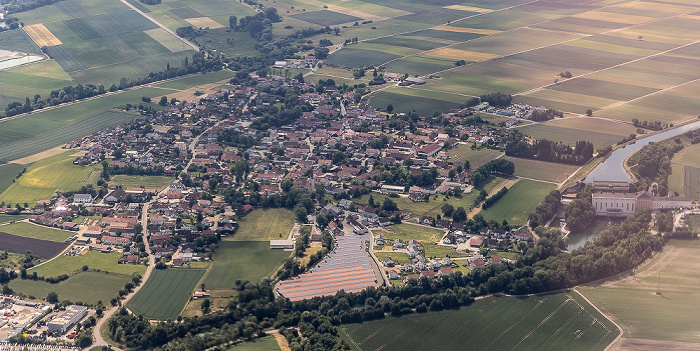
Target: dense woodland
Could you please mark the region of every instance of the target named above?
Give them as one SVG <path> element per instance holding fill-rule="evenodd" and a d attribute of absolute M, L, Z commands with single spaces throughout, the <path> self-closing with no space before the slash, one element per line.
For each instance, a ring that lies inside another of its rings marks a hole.
<path fill-rule="evenodd" d="M 538 139 L 531 142 L 519 133 L 513 133 L 513 140 L 506 144 L 506 155 L 511 156 L 561 163 L 577 165 L 583 165 L 593 157 L 594 147 L 592 143 L 588 141 L 577 141 L 573 148 L 569 145 L 561 142 L 557 142 L 546 139 Z"/>
<path fill-rule="evenodd" d="M 671 160 L 676 153 L 684 148 L 682 141 L 679 136 L 672 140 L 668 140 L 654 143 L 650 143 L 639 150 L 628 158 L 627 163 L 639 177 L 639 187 L 643 190 L 648 189 L 651 184 L 656 182 L 658 187 L 651 192 L 658 196 L 666 196 L 668 192 L 668 177 L 671 173 Z"/>

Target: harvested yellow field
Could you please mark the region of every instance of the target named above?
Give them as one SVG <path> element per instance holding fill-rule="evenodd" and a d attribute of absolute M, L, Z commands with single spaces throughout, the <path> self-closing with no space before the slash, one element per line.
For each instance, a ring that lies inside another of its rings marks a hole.
<path fill-rule="evenodd" d="M 438 26 L 431 29 L 437 30 L 455 32 L 459 32 L 476 34 L 489 35 L 501 33 L 501 31 L 497 30 L 484 29 L 476 28 L 467 28 L 448 26 Z"/>
<path fill-rule="evenodd" d="M 165 47 L 172 52 L 177 52 L 189 49 L 191 48 L 185 44 L 179 39 L 161 28 L 155 28 L 144 32 L 157 41 Z"/>
<path fill-rule="evenodd" d="M 197 18 L 191 18 L 185 19 L 186 21 L 196 28 L 207 28 L 213 29 L 225 27 L 223 25 L 219 23 L 208 17 L 199 17 Z"/>
<path fill-rule="evenodd" d="M 677 5 L 673 5 L 668 3 L 661 3 L 641 1 L 635 1 L 616 5 L 614 6 L 618 7 L 622 7 L 642 10 L 649 11 L 653 11 L 675 13 L 681 13 L 696 12 L 698 8 Z"/>
<path fill-rule="evenodd" d="M 448 48 L 439 48 L 423 53 L 428 56 L 445 58 L 458 60 L 462 60 L 475 62 L 479 62 L 488 60 L 499 57 L 500 55 L 478 52 Z"/>
<path fill-rule="evenodd" d="M 447 6 L 444 8 L 470 12 L 486 13 L 494 11 L 492 9 L 488 9 L 476 7 L 461 5 L 450 5 L 452 6 Z"/>
<path fill-rule="evenodd" d="M 694 15 L 681 15 L 683 16 L 678 16 L 681 18 L 697 20 L 700 20 L 700 16 Z"/>
<path fill-rule="evenodd" d="M 25 31 L 37 42 L 39 46 L 51 46 L 60 45 L 63 43 L 55 36 L 42 24 L 32 24 L 24 27 Z"/>
<path fill-rule="evenodd" d="M 578 14 L 571 16 L 573 17 L 594 20 L 611 22 L 625 24 L 639 24 L 649 22 L 656 20 L 655 18 L 651 17 L 631 15 L 616 13 L 601 11 L 589 11 Z"/>

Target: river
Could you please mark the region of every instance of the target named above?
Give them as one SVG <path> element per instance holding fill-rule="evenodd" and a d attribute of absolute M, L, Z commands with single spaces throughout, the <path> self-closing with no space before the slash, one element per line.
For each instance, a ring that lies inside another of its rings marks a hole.
<path fill-rule="evenodd" d="M 634 143 L 618 149 L 614 151 L 606 160 L 593 169 L 585 179 L 588 184 L 594 181 L 623 181 L 632 182 L 624 169 L 623 163 L 627 157 L 651 142 L 655 142 L 675 136 L 691 130 L 700 128 L 700 121 L 696 121 L 682 126 L 664 131 L 638 140 Z"/>

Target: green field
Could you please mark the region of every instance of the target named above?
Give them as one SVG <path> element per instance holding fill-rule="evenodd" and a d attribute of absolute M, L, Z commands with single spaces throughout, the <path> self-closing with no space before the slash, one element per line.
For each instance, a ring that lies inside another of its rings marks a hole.
<path fill-rule="evenodd" d="M 89 269 L 104 271 L 121 275 L 130 276 L 134 273 L 144 274 L 146 270 L 146 266 L 141 265 L 123 264 L 118 264 L 119 260 L 122 256 L 120 252 L 104 253 L 89 250 L 86 254 L 78 256 L 71 256 L 63 255 L 58 257 L 52 261 L 32 269 L 28 272 L 37 272 L 38 276 L 55 277 L 64 274 L 69 274 L 76 271 L 81 270 L 83 266 L 87 265 Z"/>
<path fill-rule="evenodd" d="M 26 172 L 6 190 L 0 194 L 0 200 L 6 203 L 17 204 L 27 203 L 33 205 L 39 200 L 50 199 L 56 191 L 70 191 L 77 190 L 84 185 L 83 180 L 90 168 L 72 164 L 76 157 L 72 155 L 75 151 L 69 151 L 58 155 L 44 159 L 37 162 L 28 167 Z"/>
<path fill-rule="evenodd" d="M 117 175 L 113 175 L 110 180 L 110 186 L 120 185 L 124 187 L 133 187 L 156 188 L 163 188 L 169 185 L 173 181 L 174 177 L 158 176 L 139 176 Z"/>
<path fill-rule="evenodd" d="M 528 216 L 550 191 L 556 189 L 555 185 L 551 184 L 521 179 L 516 184 L 509 188 L 508 192 L 494 205 L 488 209 L 480 212 L 487 221 L 492 219 L 500 223 L 504 218 L 511 225 L 520 225 L 525 224 Z"/>
<path fill-rule="evenodd" d="M 407 263 L 411 263 L 411 259 L 409 258 L 408 254 L 400 252 L 396 252 L 386 251 L 388 252 L 380 251 L 376 251 L 375 254 L 380 263 L 381 268 L 381 262 L 387 257 L 391 257 L 395 264 L 396 265 L 402 265 Z"/>
<path fill-rule="evenodd" d="M 255 283 L 259 282 L 263 278 L 271 276 L 280 266 L 284 260 L 290 256 L 290 252 L 282 250 L 274 250 L 270 249 L 269 242 L 257 241 L 221 241 L 216 251 L 211 269 L 207 274 L 204 280 L 207 289 L 234 289 L 236 281 L 249 281 Z"/>
<path fill-rule="evenodd" d="M 253 340 L 239 343 L 232 346 L 226 349 L 226 351 L 276 351 L 281 350 L 274 336 L 266 336 L 261 338 L 257 338 Z"/>
<path fill-rule="evenodd" d="M 382 91 L 372 96 L 369 102 L 372 106 L 380 109 L 384 109 L 390 104 L 394 106 L 394 112 L 400 112 L 407 113 L 415 111 L 421 116 L 431 116 L 435 111 L 448 112 L 454 109 L 458 109 L 463 102 L 456 102 L 443 99 L 449 99 L 454 100 L 448 94 L 438 93 L 431 93 L 435 98 L 415 96 L 403 93 L 408 93 L 407 89 L 402 89 L 402 93 L 391 92 L 387 91 Z M 468 97 L 459 98 L 466 101 Z"/>
<path fill-rule="evenodd" d="M 472 149 L 470 144 L 459 144 L 447 151 L 451 161 L 457 164 L 459 163 L 463 164 L 466 160 L 470 161 L 471 168 L 476 168 L 480 166 L 502 154 L 501 151 L 486 148 L 476 149 Z"/>
<path fill-rule="evenodd" d="M 60 300 L 69 300 L 75 302 L 79 301 L 90 304 L 96 304 L 99 300 L 107 305 L 111 298 L 117 297 L 118 291 L 124 288 L 125 284 L 131 281 L 130 276 L 119 275 L 107 273 L 89 272 L 85 272 L 77 275 L 73 276 L 66 280 L 56 284 L 51 284 L 47 282 L 17 279 L 11 281 L 9 285 L 16 293 L 20 293 L 25 295 L 43 299 L 51 292 L 56 292 Z"/>
<path fill-rule="evenodd" d="M 157 84 L 155 86 L 167 89 L 180 90 L 188 89 L 196 86 L 218 82 L 223 80 L 227 80 L 234 76 L 233 71 L 223 70 L 212 72 L 205 74 L 200 74 L 193 76 L 171 81 Z"/>
<path fill-rule="evenodd" d="M 403 350 L 412 349 L 423 350 L 432 349 L 439 344 L 441 349 L 454 350 L 467 348 L 471 350 L 532 350 L 536 349 L 569 350 L 602 350 L 620 334 L 613 324 L 600 315 L 594 308 L 574 292 L 524 297 L 492 297 L 476 301 L 472 305 L 455 310 L 410 315 L 397 318 L 389 316 L 385 319 L 355 324 L 340 325 L 340 335 L 355 350 Z"/>
<path fill-rule="evenodd" d="M 23 214 L 19 215 L 12 215 L 0 214 L 0 223 L 4 223 L 12 221 L 19 221 L 30 217 L 30 215 Z"/>
<path fill-rule="evenodd" d="M 694 327 L 699 319 L 694 309 L 688 306 L 694 306 L 700 294 L 700 278 L 695 273 L 700 266 L 697 257 L 700 252 L 700 241 L 672 240 L 664 246 L 663 252 L 655 254 L 654 258 L 642 267 L 635 271 L 634 276 L 627 275 L 602 282 L 581 287 L 580 291 L 605 313 L 621 325 L 625 332 L 625 337 L 669 341 L 700 342 L 700 336 L 695 331 Z"/>
<path fill-rule="evenodd" d="M 75 234 L 75 232 L 55 229 L 48 227 L 22 222 L 0 226 L 0 231 L 10 234 L 24 237 L 57 242 L 64 242 L 66 239 Z"/>
<path fill-rule="evenodd" d="M 385 237 L 390 240 L 401 239 L 405 241 L 411 240 L 415 240 L 426 243 L 431 243 L 438 242 L 442 237 L 444 231 L 439 229 L 435 229 L 423 226 L 403 223 L 404 224 L 393 225 L 386 228 L 387 230 Z"/>
<path fill-rule="evenodd" d="M 243 217 L 238 221 L 239 227 L 233 236 L 224 240 L 245 241 L 266 241 L 278 239 L 287 239 L 296 217 L 292 211 L 284 209 L 256 209 Z"/>
<path fill-rule="evenodd" d="M 472 191 L 471 193 L 463 194 L 461 198 L 453 197 L 448 198 L 444 195 L 435 195 L 431 196 L 428 202 L 414 202 L 406 197 L 391 198 L 397 205 L 399 210 L 410 213 L 414 217 L 419 217 L 425 215 L 429 215 L 434 216 L 441 213 L 440 207 L 445 203 L 449 203 L 455 207 L 463 207 L 467 210 L 478 194 L 478 191 Z M 384 200 L 389 197 L 388 195 L 372 191 L 371 196 L 373 197 L 375 204 L 381 204 Z M 356 204 L 367 205 L 369 201 L 369 194 L 351 200 Z"/>
<path fill-rule="evenodd" d="M 681 195 L 696 200 L 700 199 L 700 156 L 700 143 L 693 145 L 686 145 L 685 148 L 675 155 L 671 162 L 672 172 L 669 178 L 669 190 L 677 192 Z"/>
<path fill-rule="evenodd" d="M 571 174 L 575 173 L 579 166 L 559 163 L 541 161 L 514 157 L 505 157 L 515 164 L 515 175 L 521 177 L 522 177 L 551 182 L 560 183 L 567 179 Z"/>
<path fill-rule="evenodd" d="M 154 270 L 151 276 L 142 288 L 126 305 L 134 314 L 141 315 L 149 319 L 155 319 L 164 320 L 174 318 L 178 316 L 189 300 L 192 293 L 205 272 L 205 270 L 197 269 L 167 269 L 165 270 Z"/>
<path fill-rule="evenodd" d="M 13 184 L 15 177 L 27 166 L 24 165 L 12 163 L 10 164 L 0 165 L 0 194 Z"/>

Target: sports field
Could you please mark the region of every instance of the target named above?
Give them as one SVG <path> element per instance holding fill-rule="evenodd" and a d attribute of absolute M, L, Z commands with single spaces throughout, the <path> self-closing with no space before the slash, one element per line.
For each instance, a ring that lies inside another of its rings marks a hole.
<path fill-rule="evenodd" d="M 574 292 L 524 297 L 492 297 L 476 301 L 472 305 L 453 310 L 409 315 L 397 318 L 391 317 L 381 320 L 339 326 L 340 335 L 355 350 L 387 350 L 430 349 L 438 345 L 445 349 L 461 349 L 467 347 L 471 350 L 529 350 L 538 349 L 603 350 L 619 333 L 612 323 L 605 319 L 589 304 Z"/>
<path fill-rule="evenodd" d="M 72 164 L 76 157 L 72 155 L 75 151 L 68 151 L 59 155 L 47 158 L 37 162 L 28 167 L 26 172 L 6 190 L 0 194 L 0 200 L 6 203 L 17 204 L 24 204 L 26 201 L 30 206 L 35 204 L 39 200 L 50 199 L 56 191 L 70 191 L 77 190 L 86 183 L 82 182 L 90 168 Z"/>
<path fill-rule="evenodd" d="M 669 341 L 700 342 L 700 336 L 695 331 L 695 326 L 698 321 L 698 316 L 694 309 L 688 306 L 694 306 L 700 295 L 700 279 L 695 273 L 700 266 L 696 258 L 700 253 L 700 241 L 672 240 L 664 246 L 663 252 L 655 254 L 653 259 L 631 274 L 597 283 L 581 287 L 580 291 L 605 313 L 621 325 L 625 332 L 625 337 Z"/>
<path fill-rule="evenodd" d="M 197 269 L 167 269 L 165 270 L 154 270 L 149 279 L 142 288 L 126 305 L 134 314 L 143 316 L 149 319 L 153 319 L 164 320 L 177 317 L 188 302 L 191 295 L 197 285 L 205 272 L 205 270 Z"/>
<path fill-rule="evenodd" d="M 236 281 L 249 281 L 253 283 L 257 283 L 262 279 L 270 276 L 275 273 L 285 259 L 289 257 L 291 252 L 282 250 L 271 250 L 269 242 L 259 241 L 221 241 L 216 251 L 212 266 L 204 279 L 207 289 L 234 289 Z"/>
<path fill-rule="evenodd" d="M 484 211 L 480 212 L 487 221 L 492 219 L 500 223 L 504 218 L 511 225 L 524 225 L 528 216 L 550 191 L 555 189 L 556 185 L 528 180 L 521 179 L 511 187 L 505 195 L 495 204 Z"/>
<path fill-rule="evenodd" d="M 30 238 L 63 243 L 66 239 L 75 234 L 75 232 L 61 230 L 25 222 L 19 222 L 12 224 L 8 224 L 0 226 L 0 232 L 4 232 L 10 234 Z"/>
<path fill-rule="evenodd" d="M 257 209 L 238 220 L 239 227 L 233 236 L 230 236 L 223 240 L 244 241 L 266 241 L 277 239 L 287 239 L 296 217 L 292 211 L 285 209 Z"/>
<path fill-rule="evenodd" d="M 73 302 L 82 302 L 95 305 L 99 300 L 107 304 L 112 298 L 117 297 L 119 290 L 124 288 L 125 284 L 131 281 L 131 277 L 127 276 L 108 273 L 88 272 L 83 272 L 57 284 L 52 284 L 42 281 L 37 281 L 17 279 L 12 280 L 9 285 L 15 292 L 41 299 L 44 299 L 51 292 L 56 292 L 60 300 L 69 300 Z"/>

